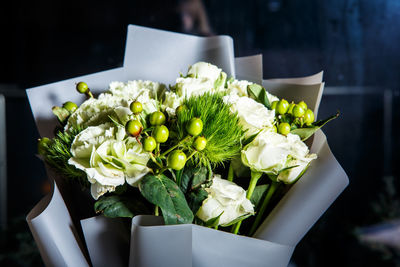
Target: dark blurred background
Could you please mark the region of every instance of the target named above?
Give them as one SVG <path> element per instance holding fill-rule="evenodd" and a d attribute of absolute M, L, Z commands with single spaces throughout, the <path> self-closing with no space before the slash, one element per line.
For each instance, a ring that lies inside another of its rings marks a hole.
<path fill-rule="evenodd" d="M 233 36 L 236 57 L 263 53 L 264 78 L 304 76 L 324 70 L 326 86 L 319 113 L 321 119 L 340 109 L 342 116 L 324 128 L 332 151 L 349 176 L 350 185 L 299 244 L 290 266 L 400 266 L 400 196 L 398 190 L 400 141 L 398 137 L 400 106 L 399 87 L 400 75 L 400 0 L 337 0 L 333 1 L 311 0 L 259 0 L 241 1 L 237 0 L 137 1 L 15 1 L 2 2 L 0 10 L 0 94 L 4 94 L 5 102 L 0 107 L 0 151 L 6 152 L 6 157 L 0 155 L 0 207 L 0 266 L 39 266 L 43 264 L 25 222 L 25 216 L 49 189 L 42 163 L 35 157 L 38 134 L 31 113 L 24 89 L 85 74 L 122 66 L 128 23 L 203 36 L 225 34 Z M 1 143 L 2 129 L 6 134 L 6 146 Z M 5 106 L 5 118 L 1 117 L 1 110 Z"/>

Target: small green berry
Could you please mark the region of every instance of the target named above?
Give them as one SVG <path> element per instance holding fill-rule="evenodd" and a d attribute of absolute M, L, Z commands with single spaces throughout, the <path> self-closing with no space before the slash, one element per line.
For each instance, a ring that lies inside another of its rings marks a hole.
<path fill-rule="evenodd" d="M 193 136 L 197 136 L 198 135 L 202 132 L 203 128 L 203 123 L 201 119 L 199 118 L 193 118 L 187 123 L 186 128 L 187 132 L 191 135 Z"/>
<path fill-rule="evenodd" d="M 292 114 L 293 116 L 293 109 L 295 106 L 295 105 L 293 102 L 289 104 L 289 107 L 287 112 L 288 114 Z"/>
<path fill-rule="evenodd" d="M 165 114 L 159 111 L 156 111 L 151 114 L 150 113 L 150 118 L 149 120 L 151 125 L 157 126 L 160 125 L 164 124 L 166 120 Z"/>
<path fill-rule="evenodd" d="M 142 112 L 143 108 L 142 104 L 140 102 L 136 101 L 132 102 L 130 105 L 130 109 L 134 114 L 138 114 Z"/>
<path fill-rule="evenodd" d="M 72 113 L 79 107 L 76 104 L 70 101 L 68 101 L 63 104 L 63 108 L 66 108 L 64 109 L 68 110 L 68 112 Z"/>
<path fill-rule="evenodd" d="M 177 116 L 179 116 L 188 110 L 186 105 L 181 105 L 177 107 L 175 111 Z"/>
<path fill-rule="evenodd" d="M 174 151 L 173 151 L 168 155 L 167 162 L 168 167 L 173 169 L 175 170 L 179 170 L 183 169 L 186 163 L 186 161 L 187 157 L 186 157 L 185 153 L 180 150 L 176 150 Z"/>
<path fill-rule="evenodd" d="M 276 109 L 277 112 L 282 115 L 286 113 L 288 111 L 289 105 L 288 101 L 284 99 L 281 99 L 278 103 Z"/>
<path fill-rule="evenodd" d="M 271 104 L 271 110 L 276 110 L 277 105 L 279 101 L 273 101 Z"/>
<path fill-rule="evenodd" d="M 156 147 L 157 144 L 155 138 L 151 136 L 147 136 L 144 140 L 143 145 L 144 150 L 148 152 L 152 152 Z"/>
<path fill-rule="evenodd" d="M 293 114 L 296 118 L 300 118 L 300 117 L 304 116 L 305 112 L 305 111 L 302 105 L 298 104 L 293 108 Z"/>
<path fill-rule="evenodd" d="M 304 117 L 304 123 L 307 125 L 309 125 L 313 123 L 315 118 L 314 115 L 313 111 L 309 109 L 308 108 L 305 112 Z"/>
<path fill-rule="evenodd" d="M 272 128 L 272 131 L 276 133 L 277 133 L 277 128 L 275 124 Z"/>
<path fill-rule="evenodd" d="M 152 134 L 156 141 L 156 142 L 161 143 L 163 143 L 167 141 L 169 136 L 169 132 L 168 128 L 164 125 L 159 125 L 161 126 L 157 126 L 153 131 Z"/>
<path fill-rule="evenodd" d="M 290 127 L 289 123 L 283 122 L 284 123 L 280 123 L 278 126 L 278 133 L 283 134 L 281 135 L 286 135 L 290 133 Z"/>
<path fill-rule="evenodd" d="M 79 82 L 78 84 L 77 82 L 76 88 L 78 92 L 84 94 L 88 93 L 89 89 L 88 85 L 84 82 Z"/>
<path fill-rule="evenodd" d="M 126 132 L 135 137 L 139 136 L 143 128 L 141 122 L 137 120 L 131 120 L 127 122 L 125 128 L 126 126 Z"/>
<path fill-rule="evenodd" d="M 307 105 L 304 101 L 301 101 L 297 104 L 301 106 L 302 106 L 304 110 L 307 110 L 308 106 Z"/>
<path fill-rule="evenodd" d="M 45 156 L 47 151 L 48 146 L 50 145 L 52 141 L 50 141 L 52 140 L 46 137 L 42 137 L 44 138 L 38 139 L 38 153 L 43 156 Z"/>
<path fill-rule="evenodd" d="M 207 144 L 207 141 L 205 137 L 201 136 L 200 136 L 196 138 L 193 144 L 193 146 L 197 151 L 201 151 L 204 150 Z"/>

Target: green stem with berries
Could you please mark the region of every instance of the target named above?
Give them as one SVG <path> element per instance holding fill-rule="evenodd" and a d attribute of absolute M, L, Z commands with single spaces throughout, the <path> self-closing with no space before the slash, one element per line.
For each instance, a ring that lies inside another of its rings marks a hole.
<path fill-rule="evenodd" d="M 251 177 L 249 185 L 246 196 L 247 199 L 250 199 L 253 193 L 255 188 L 258 181 L 262 176 L 263 173 L 261 172 L 257 172 L 251 171 Z M 242 221 L 238 221 L 232 228 L 232 230 L 231 232 L 235 234 L 238 234 Z"/>
<path fill-rule="evenodd" d="M 187 136 L 180 141 L 175 145 L 171 147 L 167 150 L 161 154 L 161 157 L 163 157 L 173 150 L 179 146 L 189 138 L 192 136 L 189 135 Z"/>

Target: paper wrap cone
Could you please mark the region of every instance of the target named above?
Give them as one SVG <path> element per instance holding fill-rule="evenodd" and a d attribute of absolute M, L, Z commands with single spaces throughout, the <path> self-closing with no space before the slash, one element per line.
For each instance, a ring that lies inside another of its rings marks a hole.
<path fill-rule="evenodd" d="M 348 178 L 330 151 L 323 133 L 320 131 L 315 134 L 311 151 L 318 154 L 318 159 L 314 162 L 306 173 L 286 194 L 259 228 L 254 238 L 235 235 L 195 225 L 173 225 L 163 226 L 160 218 L 153 216 L 137 216 L 133 218 L 131 231 L 120 219 L 111 219 L 100 216 L 94 217 L 90 213 L 80 212 L 80 206 L 72 201 L 71 191 L 63 190 L 64 186 L 55 174 L 49 173 L 49 178 L 56 180 L 52 193 L 45 197 L 28 215 L 27 220 L 46 266 L 135 266 L 140 267 L 165 266 L 287 266 L 295 246 L 347 185 Z M 272 80 L 262 80 L 262 55 L 234 59 L 232 39 L 226 35 L 206 38 L 168 32 L 135 26 L 129 26 L 124 63 L 124 67 L 28 89 L 27 94 L 40 136 L 51 136 L 56 122 L 51 112 L 51 107 L 67 101 L 81 102 L 85 99 L 73 90 L 76 82 L 83 81 L 87 82 L 95 94 L 105 90 L 111 81 L 124 81 L 136 79 L 147 79 L 172 85 L 179 72 L 186 72 L 187 67 L 197 61 L 206 61 L 215 64 L 231 75 L 263 84 L 270 93 L 296 101 L 304 99 L 317 115 L 323 88 L 322 73 L 305 78 Z"/>

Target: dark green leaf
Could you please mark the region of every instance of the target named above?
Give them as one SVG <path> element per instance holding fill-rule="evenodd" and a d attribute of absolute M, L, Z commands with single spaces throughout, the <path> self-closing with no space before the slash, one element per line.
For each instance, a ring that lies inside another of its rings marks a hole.
<path fill-rule="evenodd" d="M 298 135 L 301 139 L 303 141 L 307 140 L 310 137 L 318 130 L 331 120 L 336 119 L 339 115 L 339 111 L 338 113 L 324 120 L 318 121 L 313 123 L 310 127 L 304 128 L 298 128 L 291 131 L 290 133 Z"/>
<path fill-rule="evenodd" d="M 148 174 L 140 181 L 139 185 L 139 189 L 143 196 L 150 202 L 155 205 L 157 205 L 161 208 L 164 219 L 165 224 L 177 224 L 192 223 L 194 217 L 192 212 L 187 203 L 184 195 L 176 183 L 164 175 L 158 175 Z"/>
<path fill-rule="evenodd" d="M 99 200 L 95 202 L 94 208 L 96 213 L 103 213 L 104 216 L 115 218 L 116 217 L 127 217 L 131 218 L 136 215 L 143 214 L 147 213 L 147 207 L 140 201 L 134 198 L 128 196 L 116 195 L 109 196 L 102 196 Z"/>
<path fill-rule="evenodd" d="M 195 167 L 197 168 L 189 167 L 185 168 L 182 174 L 181 179 L 181 184 L 180 189 L 181 187 L 182 192 L 186 193 L 188 190 L 192 190 L 198 187 L 207 180 L 208 175 L 208 171 L 207 167 L 201 166 L 203 167 Z"/>
<path fill-rule="evenodd" d="M 250 199 L 250 200 L 255 207 L 257 207 L 265 194 L 269 186 L 268 184 L 264 184 L 266 185 L 262 185 L 256 186 Z"/>
<path fill-rule="evenodd" d="M 220 215 L 214 218 L 210 219 L 206 222 L 205 221 L 204 226 L 213 228 L 219 225 L 219 221 L 221 216 L 223 213 L 223 211 Z"/>
<path fill-rule="evenodd" d="M 65 123 L 68 118 L 70 114 L 68 110 L 62 107 L 54 106 L 52 109 L 53 114 L 57 117 L 59 121 L 62 125 L 65 124 Z"/>
<path fill-rule="evenodd" d="M 226 227 L 236 224 L 236 223 L 241 221 L 253 215 L 254 214 L 245 214 L 226 224 L 221 225 L 222 227 Z"/>
<path fill-rule="evenodd" d="M 202 188 L 198 188 L 200 189 L 193 191 L 189 193 L 188 198 L 188 202 L 189 206 L 195 215 L 201 206 L 203 201 L 208 197 L 208 193 Z"/>
<path fill-rule="evenodd" d="M 249 96 L 258 102 L 262 104 L 269 109 L 270 109 L 270 105 L 265 88 L 257 84 L 250 84 L 252 85 L 248 85 L 247 89 Z"/>

